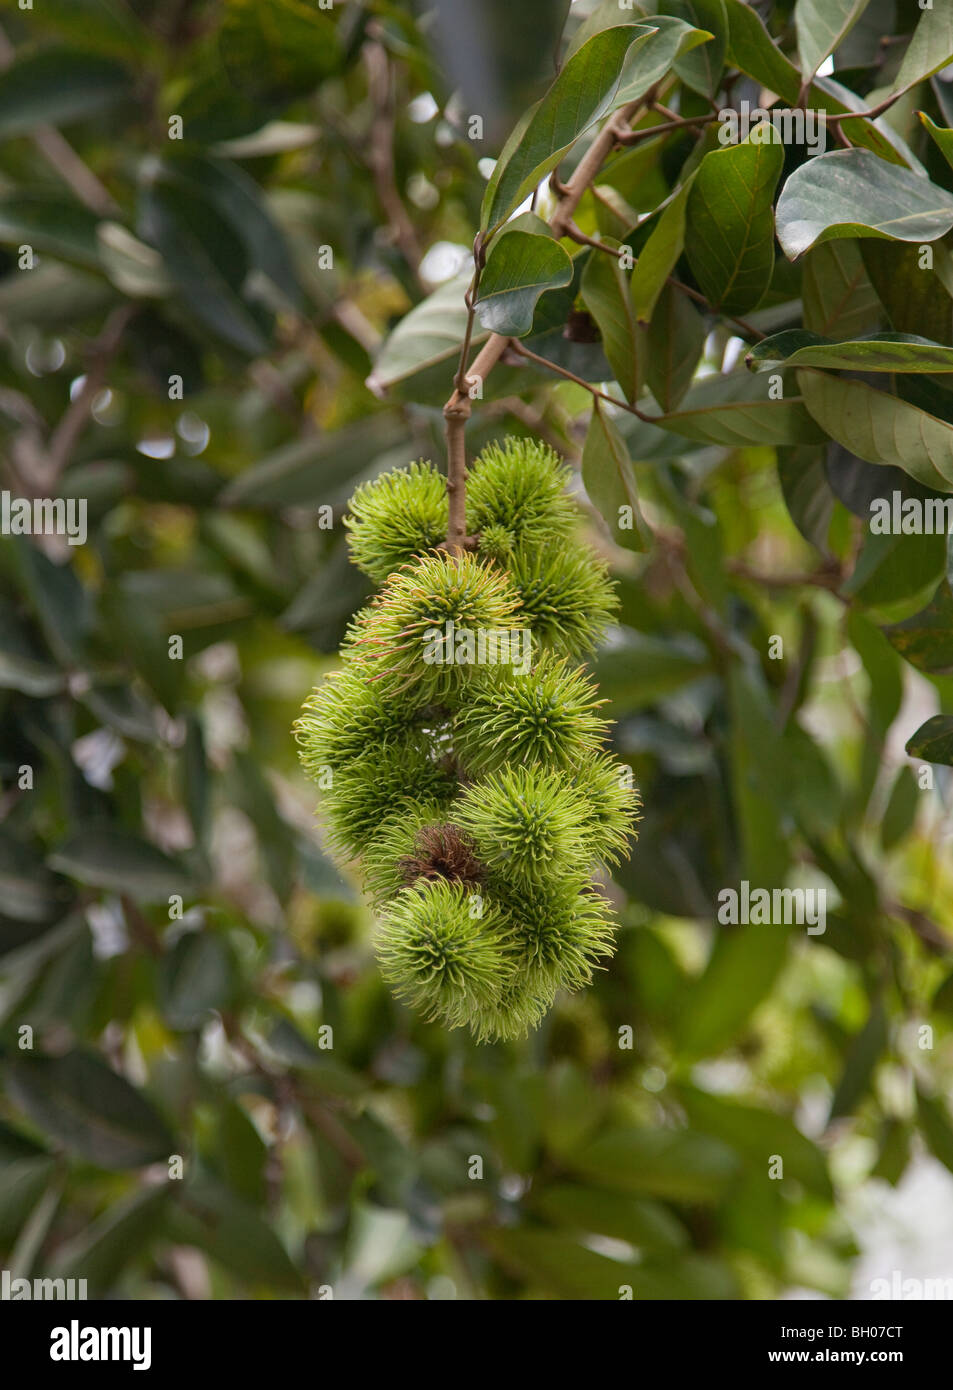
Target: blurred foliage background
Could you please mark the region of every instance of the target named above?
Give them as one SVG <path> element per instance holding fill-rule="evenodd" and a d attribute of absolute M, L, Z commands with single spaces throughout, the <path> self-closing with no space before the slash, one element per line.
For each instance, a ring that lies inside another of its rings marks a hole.
<path fill-rule="evenodd" d="M 880 629 L 922 611 L 944 568 L 943 546 L 898 546 L 855 567 L 864 478 L 785 449 L 696 445 L 630 418 L 620 421 L 656 540 L 642 555 L 618 548 L 593 510 L 593 535 L 618 574 L 621 622 L 594 666 L 646 804 L 639 843 L 612 889 L 623 924 L 618 955 L 591 991 L 566 1000 L 524 1045 L 484 1046 L 417 1021 L 393 1001 L 373 965 L 371 915 L 327 856 L 289 730 L 305 693 L 332 664 L 345 624 L 370 591 L 347 560 L 340 517 L 357 482 L 417 457 L 443 458 L 441 403 L 448 394 L 485 165 L 550 75 L 567 4 L 453 0 L 441 5 L 299 0 L 38 0 L 32 11 L 3 0 L 0 97 L 0 445 L 5 489 L 89 499 L 89 542 L 0 537 L 0 1263 L 20 1274 L 85 1276 L 92 1295 L 192 1297 L 490 1298 L 727 1298 L 849 1293 L 857 1267 L 890 1277 L 887 1248 L 867 1249 L 865 1232 L 902 1210 L 907 1273 L 933 1258 L 915 1243 L 953 1183 L 950 772 L 904 755 L 904 742 L 937 710 L 953 711 L 952 657 L 917 671 Z M 578 465 L 588 393 L 517 363 L 502 364 L 467 430 L 470 450 L 506 433 L 538 434 Z M 828 929 L 717 926 L 717 894 L 742 881 L 827 888 Z M 623 191 L 628 203 L 651 208 L 666 187 L 645 155 Z M 704 370 L 720 373 L 738 346 L 722 324 L 709 325 Z M 411 348 L 388 334 L 410 308 L 436 293 Z M 910 32 L 903 6 L 877 4 L 871 34 Z M 470 113 L 484 113 L 483 139 L 467 134 Z"/>

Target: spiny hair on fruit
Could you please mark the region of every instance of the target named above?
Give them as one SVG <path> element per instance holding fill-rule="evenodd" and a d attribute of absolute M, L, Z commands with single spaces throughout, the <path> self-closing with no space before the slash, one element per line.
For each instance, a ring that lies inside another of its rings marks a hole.
<path fill-rule="evenodd" d="M 342 861 L 353 864 L 380 920 L 376 949 L 382 974 L 408 1008 L 448 1028 L 467 1026 L 479 1042 L 519 1038 L 541 1023 L 559 991 L 582 990 L 612 954 L 615 929 L 610 903 L 594 885 L 594 877 L 628 854 L 640 805 L 631 772 L 607 748 L 611 731 L 595 681 L 578 663 L 599 641 L 614 613 L 615 598 L 605 565 L 580 535 L 578 510 L 567 490 L 569 472 L 548 445 L 517 438 L 485 447 L 470 471 L 467 504 L 469 549 L 453 553 L 441 544 L 449 523 L 445 480 L 429 463 L 419 462 L 381 476 L 356 491 L 347 523 L 352 560 L 380 586 L 377 595 L 352 619 L 340 649 L 341 665 L 308 698 L 294 729 L 302 764 L 319 786 L 329 846 Z M 460 634 L 480 635 L 480 643 L 460 643 Z M 488 633 L 508 640 L 482 642 Z"/>

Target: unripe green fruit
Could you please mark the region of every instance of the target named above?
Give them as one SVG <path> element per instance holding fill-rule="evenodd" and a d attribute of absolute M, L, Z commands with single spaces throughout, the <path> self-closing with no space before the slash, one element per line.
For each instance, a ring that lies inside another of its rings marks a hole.
<path fill-rule="evenodd" d="M 594 646 L 611 617 L 615 602 L 605 568 L 575 535 L 578 513 L 564 489 L 568 473 L 548 447 L 519 438 L 484 450 L 469 475 L 468 520 L 476 549 L 457 554 L 437 547 L 447 528 L 444 479 L 427 463 L 396 470 L 359 489 L 352 502 L 349 541 L 354 562 L 383 585 L 377 597 L 353 618 L 341 647 L 342 667 L 308 698 L 295 728 L 303 764 L 321 788 L 330 845 L 343 860 L 357 861 L 365 888 L 381 917 L 377 948 L 382 974 L 412 1009 L 449 1027 L 468 1026 L 479 1041 L 517 1038 L 539 1024 L 560 989 L 582 989 L 612 950 L 614 927 L 609 903 L 592 888 L 591 873 L 626 854 L 639 802 L 629 772 L 602 747 L 609 730 L 593 680 L 569 661 Z"/>

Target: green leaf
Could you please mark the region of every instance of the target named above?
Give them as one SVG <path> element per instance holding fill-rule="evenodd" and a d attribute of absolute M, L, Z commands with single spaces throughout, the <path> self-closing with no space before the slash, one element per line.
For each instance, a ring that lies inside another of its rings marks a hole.
<path fill-rule="evenodd" d="M 137 901 L 156 902 L 167 899 L 171 894 L 186 894 L 191 886 L 188 871 L 165 853 L 143 839 L 122 830 L 104 826 L 79 831 L 53 851 L 47 859 L 50 867 L 84 884 L 130 895 Z"/>
<path fill-rule="evenodd" d="M 750 444 L 788 444 L 824 442 L 827 434 L 811 419 L 800 397 L 767 398 L 763 384 L 746 372 L 704 378 L 694 385 L 676 412 L 659 417 L 653 422 L 660 428 L 701 443 L 735 446 Z"/>
<path fill-rule="evenodd" d="M 485 233 L 495 229 L 556 165 L 583 133 L 626 98 L 616 99 L 625 60 L 635 45 L 643 46 L 656 31 L 643 26 L 619 25 L 596 34 L 568 59 L 548 91 L 508 139 L 492 173 L 484 196 L 480 227 Z"/>
<path fill-rule="evenodd" d="M 714 97 L 720 87 L 727 47 L 728 21 L 724 0 L 663 0 L 660 9 L 662 13 L 679 18 L 712 37 L 675 59 L 673 68 L 685 85 L 705 96 Z"/>
<path fill-rule="evenodd" d="M 826 58 L 837 48 L 866 9 L 869 0 L 797 0 L 795 19 L 802 76 L 809 82 Z"/>
<path fill-rule="evenodd" d="M 581 473 L 588 496 L 605 520 L 614 540 L 624 548 L 641 552 L 647 548 L 647 530 L 641 512 L 634 475 L 628 449 L 614 422 L 598 399 L 594 398 L 593 409 L 582 454 Z"/>
<path fill-rule="evenodd" d="M 926 112 L 920 111 L 917 114 L 921 122 L 949 165 L 953 168 L 953 129 L 938 126 Z"/>
<path fill-rule="evenodd" d="M 141 217 L 144 234 L 161 254 L 166 267 L 184 301 L 199 320 L 228 343 L 248 355 L 257 356 L 267 351 L 267 341 L 260 325 L 242 296 L 249 263 L 242 242 L 214 204 L 192 186 L 170 180 L 159 171 L 141 194 Z"/>
<path fill-rule="evenodd" d="M 64 915 L 70 905 L 70 895 L 65 884 L 46 868 L 34 850 L 5 830 L 0 829 L 0 909 L 5 917 L 18 921 L 37 923 L 51 923 Z"/>
<path fill-rule="evenodd" d="M 865 149 L 851 149 L 822 154 L 806 161 L 788 179 L 777 202 L 777 236 L 788 259 L 794 260 L 818 243 L 837 238 L 873 237 L 919 243 L 935 241 L 953 228 L 953 196 L 920 175 L 885 161 Z"/>
<path fill-rule="evenodd" d="M 565 1166 L 599 1184 L 621 1192 L 652 1196 L 665 1200 L 703 1203 L 717 1201 L 738 1169 L 738 1159 L 732 1149 L 718 1140 L 685 1130 L 618 1128 L 606 1131 L 573 1153 L 566 1161 Z"/>
<path fill-rule="evenodd" d="M 798 379 L 805 406 L 819 426 L 848 450 L 871 463 L 892 465 L 902 469 L 928 488 L 941 492 L 953 491 L 953 425 L 927 413 L 897 397 L 858 381 L 847 380 L 812 369 L 799 369 Z"/>
<path fill-rule="evenodd" d="M 287 1252 L 270 1226 L 255 1210 L 225 1188 L 205 1178 L 191 1183 L 176 1195 L 177 1201 L 168 1214 L 168 1229 L 173 1239 L 179 1243 L 197 1246 L 225 1268 L 250 1285 L 300 1292 L 302 1280 Z"/>
<path fill-rule="evenodd" d="M 378 461 L 382 464 L 389 462 L 388 451 L 398 449 L 406 438 L 406 425 L 393 412 L 378 412 L 333 432 L 319 433 L 282 445 L 237 476 L 227 487 L 222 500 L 227 507 L 259 507 L 269 510 L 295 506 L 316 506 L 330 501 L 334 493 L 355 483 Z"/>
<path fill-rule="evenodd" d="M 903 765 L 897 772 L 880 826 L 880 836 L 883 849 L 888 852 L 903 840 L 915 823 L 920 803 L 920 793 L 912 768 Z"/>
<path fill-rule="evenodd" d="M 430 369 L 436 368 L 446 396 L 448 392 L 445 365 L 459 354 L 465 332 L 467 313 L 464 296 L 471 279 L 469 271 L 442 285 L 410 310 L 397 324 L 382 346 L 367 384 L 378 396 L 397 388 Z M 476 333 L 473 338 L 474 346 L 482 341 L 486 333 Z"/>
<path fill-rule="evenodd" d="M 627 1196 L 600 1188 L 567 1183 L 544 1187 L 530 1197 L 532 1210 L 562 1228 L 583 1233 L 597 1233 L 628 1242 L 646 1252 L 669 1252 L 687 1247 L 688 1241 L 686 1231 L 665 1206 L 655 1202 Z"/>
<path fill-rule="evenodd" d="M 166 1160 L 175 1148 L 175 1140 L 146 1097 L 93 1053 L 74 1051 L 55 1058 L 14 1057 L 5 1067 L 5 1083 L 12 1098 L 37 1127 L 70 1153 L 106 1169 L 126 1169 Z"/>
<path fill-rule="evenodd" d="M 493 241 L 481 276 L 478 294 L 474 304 L 476 314 L 484 329 L 506 336 L 522 337 L 531 330 L 537 302 L 544 291 L 566 287 L 573 279 L 572 261 L 561 245 L 550 237 L 521 230 L 506 230 Z"/>
<path fill-rule="evenodd" d="M 770 92 L 775 93 L 791 106 L 798 101 L 802 84 L 800 72 L 773 41 L 760 16 L 745 0 L 726 0 L 730 34 L 730 54 L 736 66 L 755 79 Z M 888 162 L 904 165 L 906 161 L 903 154 L 894 147 L 887 135 L 865 118 L 849 121 L 852 143 L 871 149 Z M 832 114 L 866 109 L 866 103 L 843 88 L 837 88 L 837 96 L 826 90 L 824 84 L 831 85 L 829 78 L 810 87 L 807 102 L 809 107 Z"/>
<path fill-rule="evenodd" d="M 663 636 L 622 628 L 621 636 L 612 646 L 601 651 L 596 662 L 596 678 L 602 694 L 611 700 L 617 700 L 626 711 L 652 704 L 667 694 L 706 673 L 710 667 L 709 653 L 702 643 L 686 634 Z"/>
<path fill-rule="evenodd" d="M 832 1099 L 828 1122 L 852 1113 L 869 1088 L 875 1068 L 887 1046 L 888 1038 L 888 1028 L 886 1015 L 882 1002 L 878 1000 L 872 1004 L 868 1020 L 851 1042 L 845 1058 L 843 1071 Z"/>
<path fill-rule="evenodd" d="M 749 140 L 707 153 L 699 166 L 689 195 L 687 213 L 686 254 L 699 285 L 711 305 L 729 315 L 746 313 L 761 301 L 770 283 L 774 265 L 774 216 L 771 204 L 784 161 L 783 146 L 770 127 L 773 139 L 756 144 Z"/>
<path fill-rule="evenodd" d="M 591 1079 L 580 1066 L 570 1060 L 562 1060 L 551 1069 L 546 1079 L 546 1092 L 541 1116 L 543 1138 L 548 1150 L 559 1156 L 569 1153 L 590 1137 L 599 1125 L 606 1111 L 607 1094 L 592 1085 Z"/>
<path fill-rule="evenodd" d="M 684 248 L 688 199 L 695 175 L 692 175 L 667 202 L 640 254 L 630 280 L 630 287 L 633 305 L 638 322 L 643 325 L 649 322 L 655 305 Z"/>
<path fill-rule="evenodd" d="M 268 209 L 260 185 L 238 166 L 227 160 L 190 156 L 177 158 L 163 164 L 163 176 L 196 192 L 208 199 L 244 246 L 249 268 L 265 276 L 293 308 L 304 309 L 304 296 L 284 234 Z"/>
<path fill-rule="evenodd" d="M 743 0 L 726 0 L 729 28 L 730 55 L 737 67 L 789 102 L 795 101 L 801 84 L 798 70 L 773 42 L 759 14 Z"/>
<path fill-rule="evenodd" d="M 805 329 L 826 337 L 839 339 L 860 336 L 874 329 L 881 320 L 881 305 L 869 279 L 857 244 L 847 240 L 837 240 L 818 244 L 805 254 L 803 265 L 803 320 Z"/>
<path fill-rule="evenodd" d="M 97 231 L 99 218 L 80 204 L 55 194 L 18 192 L 15 197 L 7 196 L 0 199 L 0 242 L 15 246 L 30 245 L 37 254 L 45 252 L 69 263 L 99 270 L 100 265 Z"/>
<path fill-rule="evenodd" d="M 921 247 L 914 244 L 867 238 L 857 243 L 870 281 L 894 329 L 945 344 L 953 339 L 953 271 L 950 254 L 944 242 L 935 243 L 931 249 L 932 266 L 924 267 Z"/>
<path fill-rule="evenodd" d="M 56 1172 L 56 1158 L 41 1154 L 37 1157 L 25 1157 L 3 1162 L 0 1189 L 0 1239 L 7 1250 L 11 1250 L 17 1235 L 23 1226 Z"/>
<path fill-rule="evenodd" d="M 158 1230 L 169 1193 L 168 1186 L 158 1186 L 135 1192 L 123 1200 L 109 1206 L 100 1217 L 57 1249 L 52 1265 L 52 1277 L 86 1279 L 90 1297 L 101 1297 L 107 1294 L 127 1265 L 145 1254 Z"/>
<path fill-rule="evenodd" d="M 42 125 L 61 125 L 99 114 L 130 94 L 132 81 L 126 69 L 115 61 L 72 48 L 47 48 L 17 58 L 0 76 L 0 139 L 20 135 Z"/>
<path fill-rule="evenodd" d="M 907 742 L 905 750 L 909 756 L 921 758 L 929 762 L 953 766 L 953 715 L 935 715 L 923 723 Z"/>
<path fill-rule="evenodd" d="M 789 932 L 781 925 L 750 925 L 725 928 L 719 927 L 711 957 L 701 977 L 690 985 L 678 1021 L 679 1047 L 692 1056 L 712 1055 L 724 1049 L 743 1030 L 755 1008 L 770 991 L 787 957 Z"/>
<path fill-rule="evenodd" d="M 205 1022 L 210 1011 L 222 1008 L 228 1002 L 233 986 L 233 963 L 225 943 L 213 932 L 204 930 L 185 932 L 162 959 L 157 982 L 157 999 L 164 1017 L 172 1029 L 189 1030 L 198 1028 Z"/>
<path fill-rule="evenodd" d="M 803 1134 L 792 1119 L 786 1115 L 692 1087 L 679 1089 L 679 1098 L 693 1127 L 720 1140 L 750 1159 L 760 1174 L 765 1170 L 769 1155 L 778 1154 L 784 1159 L 784 1179 L 792 1178 L 801 1183 L 810 1191 L 829 1201 L 832 1197 L 831 1180 L 822 1151 Z"/>
<path fill-rule="evenodd" d="M 918 614 L 884 628 L 884 635 L 897 652 L 914 667 L 930 674 L 953 674 L 953 594 L 947 581 L 939 586 L 929 605 Z"/>
<path fill-rule="evenodd" d="M 665 77 L 680 56 L 711 40 L 713 36 L 706 31 L 696 29 L 675 17 L 653 13 L 647 22 L 657 30 L 650 39 L 627 57 L 617 98 L 619 104 L 640 100 L 650 88 Z M 601 0 L 590 15 L 578 28 L 567 50 L 567 58 L 576 53 L 594 34 L 618 25 L 622 14 L 617 0 Z M 640 6 L 642 19 L 653 6 Z"/>
<path fill-rule="evenodd" d="M 654 1266 L 619 1261 L 595 1252 L 559 1233 L 518 1228 L 491 1232 L 486 1242 L 505 1265 L 520 1272 L 532 1287 L 541 1287 L 560 1298 L 570 1300 L 618 1300 L 626 1289 L 637 1299 L 730 1299 L 738 1293 L 734 1281 L 724 1266 L 697 1256 L 667 1260 Z"/>
<path fill-rule="evenodd" d="M 584 302 L 599 328 L 605 353 L 615 378 L 629 403 L 634 403 L 640 391 L 643 372 L 644 333 L 638 325 L 629 287 L 629 275 L 622 269 L 618 257 L 602 253 L 591 256 L 582 274 L 581 291 Z M 608 245 L 618 248 L 611 240 Z"/>
<path fill-rule="evenodd" d="M 915 85 L 953 62 L 953 10 L 947 5 L 935 0 L 930 8 L 922 10 L 918 23 L 891 88 L 891 92 L 901 92 Z"/>
<path fill-rule="evenodd" d="M 648 385 L 662 409 L 669 412 L 675 409 L 691 385 L 706 339 L 705 322 L 685 293 L 672 285 L 666 285 L 657 303 L 647 334 L 646 368 Z"/>
<path fill-rule="evenodd" d="M 953 1173 L 953 1128 L 947 1108 L 942 1099 L 929 1097 L 917 1087 L 917 1113 L 920 1127 L 930 1151 Z"/>
<path fill-rule="evenodd" d="M 910 334 L 876 333 L 862 338 L 834 343 L 822 340 L 818 335 L 800 330 L 789 330 L 762 340 L 749 350 L 745 360 L 757 370 L 783 363 L 788 365 L 851 371 L 937 373 L 953 372 L 953 348 Z"/>

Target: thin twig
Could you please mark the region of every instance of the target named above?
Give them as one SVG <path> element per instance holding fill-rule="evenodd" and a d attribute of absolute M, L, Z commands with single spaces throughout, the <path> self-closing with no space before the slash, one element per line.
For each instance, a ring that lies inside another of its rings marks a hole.
<path fill-rule="evenodd" d="M 85 206 L 101 217 L 115 217 L 120 211 L 119 206 L 106 188 L 56 128 L 49 125 L 40 125 L 31 132 L 33 143 L 47 161 Z M 15 50 L 4 31 L 0 27 L 0 71 L 8 69 L 14 60 Z"/>
<path fill-rule="evenodd" d="M 102 333 L 92 346 L 90 363 L 82 386 L 65 411 L 49 440 L 43 483 L 47 489 L 54 484 L 70 460 L 73 450 L 86 426 L 94 401 L 104 387 L 109 366 L 120 346 L 128 324 L 138 311 L 138 305 L 126 304 L 116 309 L 110 316 Z"/>
<path fill-rule="evenodd" d="M 396 181 L 393 158 L 395 119 L 395 106 L 391 67 L 387 51 L 381 42 L 374 39 L 364 44 L 362 52 L 367 75 L 368 89 L 374 112 L 370 126 L 368 160 L 374 180 L 377 197 L 390 225 L 395 242 L 413 274 L 419 288 L 426 293 L 427 288 L 420 274 L 422 254 L 413 225 L 401 198 Z"/>
<path fill-rule="evenodd" d="M 602 399 L 648 423 L 654 423 L 657 418 L 646 415 L 633 405 L 612 396 L 593 386 L 582 378 L 549 360 L 534 353 L 517 340 L 513 338 L 511 345 L 513 351 L 531 361 L 585 389 L 594 397 Z"/>
<path fill-rule="evenodd" d="M 641 128 L 637 130 L 622 132 L 618 135 L 617 143 L 626 146 L 631 146 L 651 138 L 670 133 L 676 130 L 686 129 L 705 125 L 717 120 L 718 116 L 713 113 L 694 117 L 676 117 L 672 120 L 654 126 Z"/>

